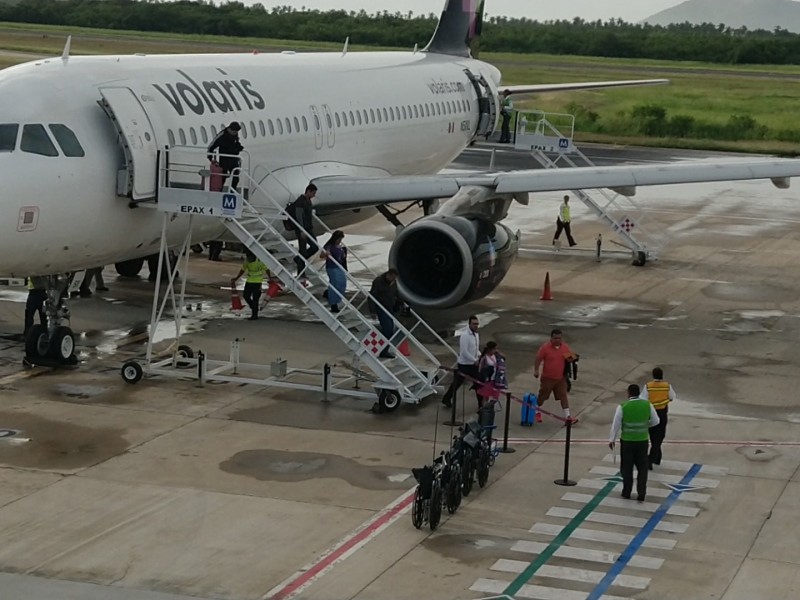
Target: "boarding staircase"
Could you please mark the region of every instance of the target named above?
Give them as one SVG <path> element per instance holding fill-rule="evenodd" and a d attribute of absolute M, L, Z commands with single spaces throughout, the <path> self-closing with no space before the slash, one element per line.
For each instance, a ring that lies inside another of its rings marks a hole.
<path fill-rule="evenodd" d="M 361 372 L 364 367 L 374 375 L 370 378 L 382 410 L 394 410 L 401 402 L 415 404 L 436 391 L 436 387 L 445 372 L 440 365 L 453 363 L 456 356 L 451 347 L 412 309 L 405 310 L 402 318 L 392 315 L 396 332 L 390 341 L 383 336 L 377 324 L 370 315 L 369 301 L 378 304 L 358 278 L 346 271 L 348 292 L 339 303 L 340 312 L 333 314 L 321 295 L 328 284 L 324 266 L 315 255 L 305 261 L 294 242 L 295 233 L 286 231 L 284 221 L 292 221 L 296 230 L 308 233 L 283 209 L 294 197 L 272 172 L 262 165 L 253 170 L 266 175 L 257 182 L 247 170 L 240 169 L 238 189 L 228 187 L 223 193 L 236 196 L 240 204 L 240 216 L 224 217 L 225 226 L 239 241 L 268 267 L 272 276 L 280 281 L 285 291 L 290 291 L 348 348 L 354 358 L 352 368 Z M 168 178 L 169 166 L 179 164 L 165 157 L 161 159 L 159 198 L 166 197 L 177 187 L 186 198 L 186 189 L 174 172 Z M 305 262 L 305 276 L 312 284 L 307 287 L 295 276 L 296 260 Z M 373 278 L 377 275 L 348 248 L 348 263 L 361 263 Z M 420 339 L 420 336 L 436 345 L 439 357 L 429 350 Z M 395 358 L 380 358 L 381 351 L 388 348 Z M 326 232 L 331 231 L 316 215 L 316 225 Z M 202 165 L 199 170 L 190 168 L 194 173 L 208 174 Z M 181 169 L 186 169 L 186 157 L 181 160 Z M 207 190 L 197 190 L 207 195 Z"/>
<path fill-rule="evenodd" d="M 518 112 L 516 122 L 515 149 L 529 151 L 533 157 L 543 168 L 550 169 L 554 168 L 595 167 L 591 160 L 574 145 L 574 115 L 536 111 Z M 571 190 L 582 202 L 617 234 L 622 241 L 621 245 L 629 249 L 633 254 L 635 264 L 643 265 L 647 260 L 656 260 L 665 240 L 644 227 L 645 213 L 632 197 L 635 190 L 594 189 L 590 190 Z"/>

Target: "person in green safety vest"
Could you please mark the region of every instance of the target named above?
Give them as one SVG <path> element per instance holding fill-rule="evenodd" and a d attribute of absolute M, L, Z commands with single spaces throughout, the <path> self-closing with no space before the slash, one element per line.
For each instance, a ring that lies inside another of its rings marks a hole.
<path fill-rule="evenodd" d="M 571 213 L 569 205 L 569 196 L 565 195 L 563 198 L 563 203 L 560 208 L 559 215 L 557 218 L 557 225 L 555 234 L 553 240 L 553 246 L 558 241 L 562 231 L 565 232 L 570 247 L 575 246 L 576 243 L 571 233 Z"/>
<path fill-rule="evenodd" d="M 243 293 L 243 297 L 245 301 L 251 309 L 252 313 L 250 320 L 258 320 L 259 301 L 262 291 L 262 286 L 265 276 L 269 273 L 266 265 L 261 261 L 250 251 L 246 249 L 246 258 L 238 274 L 231 281 L 233 288 L 241 275 L 246 275 L 245 285 Z"/>
<path fill-rule="evenodd" d="M 510 90 L 504 90 L 502 94 L 501 105 L 501 118 L 502 118 L 500 143 L 511 143 L 510 127 L 510 123 L 513 111 L 513 103 L 510 97 Z"/>
<path fill-rule="evenodd" d="M 622 497 L 630 500 L 633 484 L 633 470 L 635 465 L 637 471 L 637 498 L 638 502 L 644 502 L 649 468 L 648 459 L 649 428 L 658 425 L 659 418 L 652 404 L 647 400 L 640 397 L 641 391 L 639 386 L 631 383 L 628 387 L 628 400 L 616 408 L 609 438 L 609 448 L 613 451 L 616 438 L 620 435 L 620 471 L 623 481 Z"/>

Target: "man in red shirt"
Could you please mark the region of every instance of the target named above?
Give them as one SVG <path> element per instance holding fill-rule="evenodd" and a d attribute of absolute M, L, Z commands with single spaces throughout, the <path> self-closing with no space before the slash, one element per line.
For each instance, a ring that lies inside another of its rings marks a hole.
<path fill-rule="evenodd" d="M 550 340 L 541 346 L 536 355 L 534 367 L 534 377 L 539 378 L 541 368 L 540 388 L 537 401 L 540 406 L 547 400 L 552 392 L 560 403 L 566 419 L 571 420 L 567 391 L 567 381 L 565 375 L 565 369 L 568 356 L 572 355 L 572 351 L 567 344 L 562 341 L 562 330 L 553 328 L 550 335 Z"/>

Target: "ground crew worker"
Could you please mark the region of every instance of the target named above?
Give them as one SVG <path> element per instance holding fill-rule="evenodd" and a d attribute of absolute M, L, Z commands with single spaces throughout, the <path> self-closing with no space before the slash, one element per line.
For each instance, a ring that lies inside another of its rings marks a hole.
<path fill-rule="evenodd" d="M 559 216 L 557 218 L 557 222 L 556 231 L 553 240 L 553 246 L 559 240 L 562 230 L 566 233 L 567 239 L 570 247 L 575 246 L 576 243 L 571 233 L 571 213 L 569 205 L 569 196 L 565 195 L 563 198 L 563 203 L 560 208 Z"/>
<path fill-rule="evenodd" d="M 246 258 L 238 274 L 231 281 L 233 288 L 241 276 L 246 274 L 245 285 L 243 295 L 245 301 L 251 309 L 252 313 L 250 320 L 258 320 L 259 301 L 262 291 L 262 286 L 264 278 L 268 273 L 268 269 L 264 263 L 255 257 L 251 251 L 246 250 Z"/>
<path fill-rule="evenodd" d="M 510 127 L 510 123 L 513 110 L 513 103 L 511 99 L 509 90 L 504 90 L 502 99 L 501 116 L 502 118 L 500 143 L 511 143 Z"/>
<path fill-rule="evenodd" d="M 644 502 L 645 498 L 648 473 L 648 428 L 656 426 L 659 422 L 659 418 L 650 402 L 640 397 L 641 392 L 639 386 L 631 383 L 628 387 L 628 400 L 616 408 L 609 438 L 609 448 L 613 451 L 616 438 L 620 434 L 620 471 L 623 481 L 622 497 L 630 500 L 633 484 L 633 467 L 637 468 L 637 502 Z"/>
<path fill-rule="evenodd" d="M 675 392 L 669 382 L 663 380 L 663 369 L 656 366 L 652 371 L 653 380 L 647 383 L 642 392 L 642 398 L 649 400 L 659 417 L 659 424 L 650 428 L 649 434 L 650 438 L 649 467 L 652 471 L 654 465 L 660 465 L 662 457 L 662 443 L 665 438 L 668 419 L 668 404 L 675 399 Z"/>
<path fill-rule="evenodd" d="M 47 320 L 44 307 L 45 302 L 47 298 L 47 277 L 30 277 L 27 279 L 28 295 L 25 308 L 24 323 L 24 330 L 23 335 L 25 338 L 33 325 L 35 314 L 38 313 L 41 325 L 47 328 Z"/>

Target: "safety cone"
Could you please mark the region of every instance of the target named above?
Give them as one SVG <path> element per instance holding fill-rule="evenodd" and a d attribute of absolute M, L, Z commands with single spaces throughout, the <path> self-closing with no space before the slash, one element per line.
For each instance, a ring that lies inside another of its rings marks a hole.
<path fill-rule="evenodd" d="M 235 311 L 242 310 L 243 306 L 242 300 L 237 290 L 234 286 L 231 291 L 231 310 Z"/>
<path fill-rule="evenodd" d="M 273 298 L 280 294 L 283 290 L 283 288 L 278 280 L 270 279 L 268 283 L 267 295 L 269 298 Z"/>
<path fill-rule="evenodd" d="M 550 281 L 549 272 L 547 272 L 544 285 L 543 293 L 540 300 L 545 301 L 551 301 L 552 299 Z"/>
<path fill-rule="evenodd" d="M 409 357 L 411 354 L 409 343 L 407 339 L 404 339 L 397 347 L 398 351 L 405 357 Z"/>

